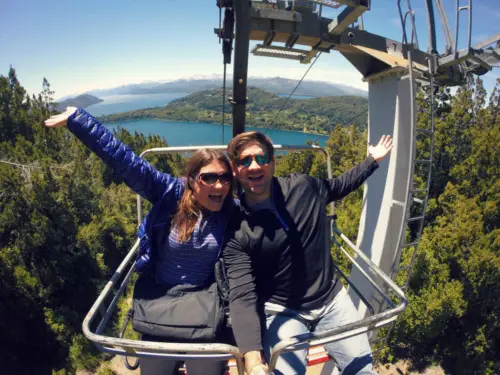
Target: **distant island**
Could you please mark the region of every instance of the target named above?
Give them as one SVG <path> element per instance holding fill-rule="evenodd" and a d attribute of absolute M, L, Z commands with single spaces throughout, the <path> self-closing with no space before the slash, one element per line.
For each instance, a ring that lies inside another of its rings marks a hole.
<path fill-rule="evenodd" d="M 336 96 L 306 99 L 290 99 L 284 108 L 283 106 L 287 98 L 253 87 L 249 87 L 246 121 L 247 126 L 309 132 L 319 134 L 328 134 L 336 124 L 355 124 L 361 129 L 365 128 L 367 120 L 368 99 L 357 96 Z M 173 101 L 164 107 L 143 109 L 108 115 L 99 117 L 102 122 L 118 122 L 148 118 L 155 119 L 198 122 L 221 123 L 222 119 L 222 89 L 218 88 L 198 92 Z M 231 104 L 225 103 L 225 123 L 231 123 Z M 231 97 L 231 91 L 226 92 L 227 97 Z"/>
<path fill-rule="evenodd" d="M 168 93 L 193 93 L 222 87 L 222 75 L 212 75 L 210 76 L 194 76 L 189 78 L 176 80 L 169 82 L 163 82 L 159 81 L 134 84 L 130 84 L 108 89 L 100 89 L 87 92 L 89 94 L 97 96 L 120 95 L 138 95 Z M 298 96 L 324 97 L 333 96 L 347 96 L 345 95 L 368 97 L 368 92 L 351 86 L 329 82 L 308 80 L 300 83 L 294 94 Z M 248 85 L 254 87 L 261 89 L 274 94 L 282 94 L 288 95 L 298 84 L 298 80 L 279 77 L 271 77 L 267 78 L 257 77 L 248 77 Z M 232 79 L 228 78 L 226 87 L 232 87 Z"/>
<path fill-rule="evenodd" d="M 65 111 L 66 107 L 71 106 L 81 108 L 85 108 L 91 105 L 103 102 L 103 100 L 99 98 L 89 94 L 83 94 L 73 98 L 69 98 L 58 103 L 57 102 L 56 109 L 60 111 Z"/>

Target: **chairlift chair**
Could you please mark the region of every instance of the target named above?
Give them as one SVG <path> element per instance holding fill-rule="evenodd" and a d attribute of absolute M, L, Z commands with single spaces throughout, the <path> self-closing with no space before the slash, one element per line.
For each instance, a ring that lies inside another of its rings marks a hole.
<path fill-rule="evenodd" d="M 100 350 L 112 354 L 122 355 L 128 357 L 160 357 L 180 360 L 194 358 L 216 360 L 232 359 L 238 375 L 243 375 L 242 355 L 236 346 L 224 344 L 194 344 L 153 342 L 134 340 L 118 337 L 110 336 L 107 325 L 116 311 L 117 302 L 123 296 L 135 270 L 135 258 L 139 245 L 137 241 L 120 265 L 97 299 L 83 322 L 83 332 L 86 337 L 97 345 Z M 300 340 L 293 338 L 280 342 L 273 350 L 270 363 L 271 370 L 275 365 L 278 358 L 283 352 L 295 350 L 304 345 L 317 348 L 309 352 L 309 363 L 313 365 L 329 359 L 318 346 L 326 343 L 335 341 L 377 328 L 394 321 L 399 313 L 406 307 L 407 302 L 404 294 L 399 287 L 372 262 L 350 241 L 346 243 L 353 250 L 375 275 L 382 278 L 390 290 L 400 298 L 399 304 L 393 303 L 391 299 L 362 268 L 357 260 L 349 256 L 353 266 L 359 269 L 387 302 L 389 307 L 384 311 L 351 324 L 328 331 L 303 336 Z M 140 156 L 193 152 L 200 148 L 206 148 L 220 150 L 225 150 L 227 146 L 223 145 L 215 146 L 200 146 L 155 148 L 144 151 Z M 309 151 L 322 152 L 326 155 L 328 176 L 332 176 L 329 152 L 325 148 L 317 146 L 275 145 L 276 151 Z M 138 221 L 142 222 L 142 198 L 137 195 L 137 205 Z M 345 236 L 336 228 L 332 219 L 333 232 L 342 240 L 346 240 Z M 375 311 L 360 293 L 360 298 L 366 302 L 370 311 Z M 346 282 L 357 290 L 350 280 L 346 277 Z"/>

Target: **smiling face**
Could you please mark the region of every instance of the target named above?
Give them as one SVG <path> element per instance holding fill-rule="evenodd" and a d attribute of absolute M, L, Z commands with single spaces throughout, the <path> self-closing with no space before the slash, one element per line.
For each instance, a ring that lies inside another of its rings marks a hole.
<path fill-rule="evenodd" d="M 219 211 L 222 207 L 231 187 L 230 180 L 230 171 L 225 164 L 218 160 L 213 160 L 208 164 L 201 168 L 197 174 L 190 178 L 190 185 L 195 199 L 198 204 L 209 211 Z M 221 176 L 214 181 L 212 173 Z"/>
<path fill-rule="evenodd" d="M 239 154 L 238 158 L 232 163 L 233 171 L 234 175 L 238 180 L 245 191 L 245 197 L 248 204 L 260 202 L 270 197 L 271 193 L 271 185 L 274 172 L 274 157 L 267 164 L 263 164 L 263 160 L 267 154 L 266 148 L 257 142 L 251 142 L 244 146 Z M 251 163 L 247 166 L 242 164 L 246 158 L 251 158 Z"/>

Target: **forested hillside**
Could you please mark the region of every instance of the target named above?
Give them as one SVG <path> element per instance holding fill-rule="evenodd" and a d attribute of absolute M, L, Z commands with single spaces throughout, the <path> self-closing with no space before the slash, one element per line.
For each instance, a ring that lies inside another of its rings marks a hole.
<path fill-rule="evenodd" d="M 305 99 L 290 99 L 284 108 L 287 99 L 251 86 L 248 91 L 248 99 L 246 125 L 256 127 L 303 131 L 326 134 L 332 130 L 335 125 L 351 121 L 362 129 L 366 126 L 368 102 L 366 98 L 355 96 L 341 96 Z M 185 121 L 211 122 L 220 123 L 222 119 L 222 89 L 214 89 L 195 93 L 171 102 L 165 107 L 139 110 L 105 116 L 100 119 L 105 122 L 117 122 L 145 118 L 150 118 Z M 231 104 L 225 103 L 225 123 L 231 123 Z M 230 91 L 226 97 L 231 97 Z"/>
<path fill-rule="evenodd" d="M 48 129 L 43 126 L 43 120 L 49 117 L 52 94 L 49 83 L 44 79 L 44 91 L 39 96 L 28 96 L 16 78 L 15 72 L 12 68 L 7 77 L 0 76 L 0 319 L 1 374 L 49 374 L 55 369 L 60 375 L 73 373 L 79 368 L 95 368 L 101 360 L 96 351 L 81 334 L 81 323 L 97 295 L 130 248 L 136 231 L 135 196 L 93 155 L 65 129 Z M 167 145 L 165 140 L 155 136 L 147 137 L 120 130 L 118 136 L 135 150 Z M 164 158 L 155 160 L 160 170 L 171 171 L 178 164 Z"/>
<path fill-rule="evenodd" d="M 12 68 L 6 77 L 0 75 L 0 284 L 1 374 L 74 374 L 77 369 L 95 370 L 105 356 L 98 354 L 81 334 L 81 322 L 97 295 L 133 242 L 135 235 L 135 197 L 131 191 L 65 129 L 46 129 L 41 123 L 49 116 L 53 94 L 47 81 L 43 80 L 43 91 L 36 96 L 26 94 Z M 410 304 L 391 335 L 391 345 L 384 354 L 383 360 L 409 358 L 415 366 L 424 367 L 431 363 L 440 363 L 449 374 L 499 374 L 500 369 L 500 154 L 497 149 L 500 144 L 500 83 L 488 99 L 480 81 L 459 89 L 454 97 L 442 91 L 439 96 L 439 114 L 436 122 L 434 175 L 426 227 L 408 292 Z M 339 175 L 365 156 L 366 132 L 353 126 L 333 126 L 328 143 L 335 175 Z M 279 157 L 277 172 L 281 174 L 297 171 L 323 177 L 327 169 L 322 156 L 301 153 Z M 360 190 L 337 204 L 338 224 L 351 239 L 356 237 L 362 194 Z M 136 151 L 166 144 L 166 140 L 118 130 L 118 136 Z M 159 169 L 178 174 L 182 164 L 181 158 L 165 158 L 152 160 Z M 418 126 L 427 127 L 428 118 L 422 110 Z M 425 100 L 419 99 L 422 106 L 428 105 Z"/>

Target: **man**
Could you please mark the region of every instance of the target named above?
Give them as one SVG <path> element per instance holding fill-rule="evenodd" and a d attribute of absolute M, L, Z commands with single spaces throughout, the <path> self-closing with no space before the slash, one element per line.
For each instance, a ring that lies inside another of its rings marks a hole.
<path fill-rule="evenodd" d="M 224 256 L 230 288 L 230 307 L 233 329 L 238 346 L 245 356 L 245 367 L 248 374 L 261 374 L 267 371 L 265 356 L 269 360 L 270 349 L 280 340 L 303 333 L 331 329 L 356 320 L 356 311 L 347 293 L 334 270 L 327 233 L 326 205 L 332 201 L 341 199 L 362 185 L 378 166 L 378 162 L 390 152 L 392 145 L 391 136 L 383 136 L 378 145 L 368 147 L 369 156 L 361 163 L 339 177 L 331 180 L 296 174 L 285 177 L 273 177 L 275 166 L 273 146 L 268 137 L 258 132 L 248 132 L 236 136 L 227 147 L 234 174 L 243 189 L 241 196 L 242 220 L 234 220 L 232 231 L 224 250 Z M 334 357 L 343 374 L 373 374 L 371 352 L 366 333 L 325 345 L 326 350 Z M 275 374 L 306 374 L 306 350 L 284 354 L 278 361 Z M 265 323 L 260 321 L 261 317 L 265 317 Z"/>

